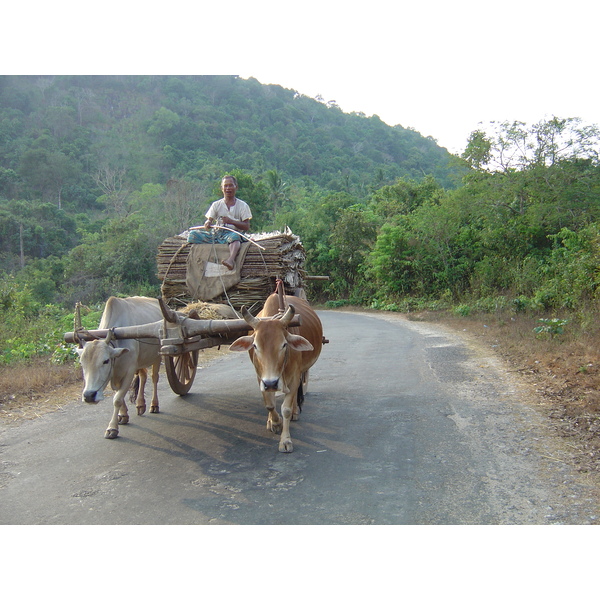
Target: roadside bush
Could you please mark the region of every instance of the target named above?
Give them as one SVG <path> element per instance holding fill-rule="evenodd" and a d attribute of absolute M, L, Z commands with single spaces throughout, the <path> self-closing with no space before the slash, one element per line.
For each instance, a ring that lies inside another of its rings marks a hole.
<path fill-rule="evenodd" d="M 56 305 L 39 303 L 33 299 L 30 287 L 26 284 L 18 284 L 12 276 L 3 275 L 0 280 L 0 364 L 6 365 L 21 362 L 25 362 L 38 357 L 46 357 L 56 362 L 67 362 L 77 357 L 71 344 L 65 345 L 63 341 L 63 333 L 73 329 L 74 316 L 73 312 Z M 97 328 L 101 315 L 101 308 L 83 310 L 82 321 L 83 326 L 92 329 Z"/>
<path fill-rule="evenodd" d="M 330 300 L 325 303 L 326 308 L 340 308 L 345 306 L 349 306 L 351 304 L 350 301 L 346 300 Z"/>
<path fill-rule="evenodd" d="M 532 295 L 531 306 L 537 310 L 564 309 L 572 310 L 595 299 L 600 285 L 600 272 L 598 268 L 600 261 L 600 235 L 597 224 L 593 224 L 577 232 L 564 228 L 556 234 L 548 237 L 553 240 L 554 246 L 548 257 L 540 266 L 542 281 Z"/>
<path fill-rule="evenodd" d="M 530 300 L 526 297 L 521 295 L 515 298 L 510 302 L 515 312 L 523 312 L 527 310 L 530 305 Z"/>
<path fill-rule="evenodd" d="M 535 327 L 533 331 L 538 335 L 545 334 L 549 334 L 553 338 L 557 335 L 563 334 L 565 325 L 569 322 L 567 319 L 554 318 L 550 319 L 543 318 L 538 320 L 542 325 Z"/>
<path fill-rule="evenodd" d="M 471 314 L 471 307 L 468 305 L 463 304 L 456 306 L 454 309 L 454 313 L 460 316 L 467 317 Z"/>

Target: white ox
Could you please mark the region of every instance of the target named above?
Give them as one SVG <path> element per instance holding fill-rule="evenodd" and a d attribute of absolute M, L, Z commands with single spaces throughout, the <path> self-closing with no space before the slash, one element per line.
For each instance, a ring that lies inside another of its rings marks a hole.
<path fill-rule="evenodd" d="M 113 400 L 114 410 L 104 437 L 112 440 L 118 436 L 118 425 L 128 423 L 129 419 L 125 397 L 137 372 L 141 377 L 136 402 L 138 416 L 144 414 L 146 407 L 144 396 L 144 386 L 148 368 L 152 367 L 153 394 L 151 404 L 151 412 L 159 412 L 157 388 L 161 359 L 159 339 L 127 340 L 115 340 L 109 335 L 106 339 L 87 342 L 78 351 L 83 370 L 84 386 L 82 401 L 89 403 L 95 403 L 103 399 L 103 392 L 109 381 L 115 393 Z M 107 302 L 98 329 L 108 329 L 145 324 L 160 321 L 163 317 L 158 301 L 152 298 L 140 297 L 120 298 L 110 297 Z"/>
<path fill-rule="evenodd" d="M 261 320 L 252 316 L 244 307 L 241 314 L 254 331 L 252 335 L 240 337 L 230 347 L 230 351 L 249 351 L 250 358 L 255 368 L 264 403 L 268 411 L 267 429 L 275 433 L 280 433 L 279 452 L 293 452 L 293 445 L 290 433 L 290 420 L 298 420 L 302 398 L 298 395 L 304 391 L 302 385 L 307 383 L 309 369 L 319 357 L 323 342 L 323 331 L 321 321 L 306 300 L 293 296 L 284 296 L 284 302 L 287 308 L 283 316 L 278 319 L 279 295 L 275 293 L 268 297 L 258 317 L 274 317 L 270 320 Z M 281 409 L 282 419 L 277 412 L 274 395 L 280 390 L 285 394 Z M 301 316 L 300 328 L 292 328 L 288 332 L 288 326 L 295 313 Z"/>

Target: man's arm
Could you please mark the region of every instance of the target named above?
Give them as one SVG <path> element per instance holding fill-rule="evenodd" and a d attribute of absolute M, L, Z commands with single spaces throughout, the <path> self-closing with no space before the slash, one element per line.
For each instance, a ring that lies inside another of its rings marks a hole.
<path fill-rule="evenodd" d="M 237 221 L 229 217 L 225 216 L 222 219 L 224 225 L 232 225 L 236 228 L 243 231 L 248 231 L 250 227 L 250 220 L 248 219 L 241 221 Z"/>

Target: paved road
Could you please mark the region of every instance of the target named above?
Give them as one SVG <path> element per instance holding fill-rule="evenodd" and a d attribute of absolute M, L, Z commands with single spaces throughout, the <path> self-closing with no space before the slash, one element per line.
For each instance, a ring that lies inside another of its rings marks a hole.
<path fill-rule="evenodd" d="M 117 440 L 104 440 L 103 434 L 111 412 L 110 400 L 93 407 L 76 402 L 57 412 L 0 430 L 0 524 L 510 524 L 593 523 L 600 513 L 591 491 L 561 460 L 564 446 L 549 433 L 542 418 L 520 397 L 524 392 L 493 360 L 448 331 L 429 324 L 410 322 L 397 315 L 324 311 L 320 313 L 329 342 L 311 373 L 309 392 L 300 421 L 292 424 L 294 452 L 288 455 L 277 452 L 277 437 L 265 430 L 265 415 L 252 367 L 245 354 L 222 352 L 222 356 L 198 373 L 191 393 L 183 399 L 174 395 L 163 377 L 161 387 L 161 414 L 133 415 Z"/>

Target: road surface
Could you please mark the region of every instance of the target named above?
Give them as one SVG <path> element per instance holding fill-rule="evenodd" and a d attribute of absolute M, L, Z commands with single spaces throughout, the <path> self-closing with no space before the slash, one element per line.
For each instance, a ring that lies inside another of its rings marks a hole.
<path fill-rule="evenodd" d="M 161 414 L 131 415 L 130 425 L 122 426 L 118 440 L 106 440 L 103 436 L 112 408 L 110 400 L 91 406 L 76 401 L 56 412 L 0 429 L 0 524 L 572 524 L 596 522 L 600 513 L 593 489 L 563 461 L 564 444 L 551 433 L 543 419 L 523 397 L 527 392 L 489 354 L 468 344 L 453 332 L 430 324 L 411 322 L 399 315 L 322 311 L 320 315 L 329 341 L 311 372 L 309 390 L 300 421 L 292 423 L 293 453 L 284 455 L 277 450 L 278 437 L 265 430 L 266 415 L 248 355 L 223 350 L 215 361 L 199 371 L 190 394 L 182 398 L 173 394 L 162 374 L 160 390 Z"/>

